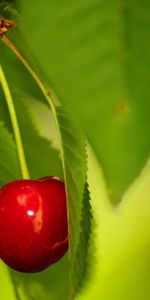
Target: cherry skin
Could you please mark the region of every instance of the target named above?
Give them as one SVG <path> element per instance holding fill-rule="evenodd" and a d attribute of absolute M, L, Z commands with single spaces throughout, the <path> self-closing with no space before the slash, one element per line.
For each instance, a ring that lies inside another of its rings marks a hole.
<path fill-rule="evenodd" d="M 26 272 L 38 272 L 43 270 L 60 259 L 66 252 L 68 248 L 68 234 L 67 221 L 66 198 L 64 182 L 55 177 L 47 177 L 37 180 L 16 180 L 5 185 L 0 191 L 0 258 L 9 266 L 17 271 Z"/>

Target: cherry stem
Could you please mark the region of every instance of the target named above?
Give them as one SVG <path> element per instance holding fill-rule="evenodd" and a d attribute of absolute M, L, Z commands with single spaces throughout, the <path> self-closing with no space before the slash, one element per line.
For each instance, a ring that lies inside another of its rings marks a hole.
<path fill-rule="evenodd" d="M 13 100 L 6 78 L 1 65 L 0 66 L 0 81 L 5 97 L 9 113 L 12 125 L 14 136 L 16 144 L 17 151 L 20 168 L 23 180 L 24 179 L 28 179 L 30 178 L 28 169 L 25 156 L 22 140 L 17 117 Z"/>
<path fill-rule="evenodd" d="M 39 76 L 37 71 L 33 68 L 25 57 L 12 41 L 10 40 L 5 36 L 2 39 L 2 41 L 7 47 L 11 49 L 11 51 L 15 54 L 32 76 L 39 87 L 45 98 L 51 109 L 54 119 L 58 136 L 60 147 L 60 149 L 62 164 L 64 172 L 64 176 L 65 182 L 67 181 L 66 178 L 66 171 L 64 159 L 64 152 L 62 144 L 62 140 L 58 122 L 56 109 L 59 104 L 52 96 L 50 91 L 49 89 Z M 68 197 L 68 192 L 66 188 L 67 199 Z"/>

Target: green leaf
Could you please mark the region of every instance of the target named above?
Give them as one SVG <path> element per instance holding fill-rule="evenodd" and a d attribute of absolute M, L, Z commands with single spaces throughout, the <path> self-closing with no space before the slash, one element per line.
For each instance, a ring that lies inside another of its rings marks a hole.
<path fill-rule="evenodd" d="M 129 300 L 136 299 L 141 300 L 144 295 L 144 299 L 148 300 L 150 296 L 149 275 L 150 261 L 149 257 L 150 245 L 149 241 L 150 237 L 149 233 L 150 231 L 150 189 L 149 185 L 150 179 L 150 159 L 148 161 L 139 177 L 131 185 L 124 195 L 121 203 L 116 206 L 112 206 L 109 201 L 108 192 L 102 169 L 91 147 L 88 145 L 88 180 L 91 199 L 91 203 L 93 215 L 93 221 L 91 241 L 89 251 L 89 264 L 88 275 L 81 293 L 75 298 L 78 300 L 91 299 L 98 300 L 96 299 L 108 300 L 112 299 L 119 300 Z"/>
<path fill-rule="evenodd" d="M 73 283 L 72 293 L 78 290 L 82 284 L 82 281 L 86 274 L 87 264 L 87 253 L 88 243 L 90 232 L 90 222 L 91 217 L 90 212 L 89 197 L 88 188 L 86 185 L 83 200 L 83 204 L 81 220 L 81 226 L 82 230 L 80 234 L 80 238 L 79 243 L 75 257 L 76 257 L 74 263 L 73 261 L 74 267 L 71 274 Z M 24 103 L 28 108 L 35 126 L 38 130 L 39 134 L 44 137 L 51 142 L 54 148 L 55 149 L 60 151 L 59 146 L 57 134 L 52 114 L 48 107 L 44 104 L 30 97 L 27 102 L 24 98 Z M 70 126 L 70 121 L 67 117 L 63 115 L 63 116 L 59 114 L 59 120 L 61 125 L 63 122 L 63 128 L 60 124 L 62 130 L 64 130 L 64 125 L 66 130 L 69 132 L 72 124 Z M 63 143 L 66 147 L 64 151 L 70 150 L 67 147 L 67 140 L 65 143 L 65 137 L 64 135 Z M 71 159 L 74 159 L 70 154 L 67 156 L 68 151 L 65 155 Z M 76 195 L 76 189 L 73 194 L 77 197 Z M 47 125 L 50 124 L 51 131 Z M 73 132 L 75 133 L 75 129 L 71 131 Z M 69 136 L 72 136 L 71 132 Z M 70 145 L 73 146 L 73 144 Z M 76 162 L 75 165 L 76 168 Z M 71 178 L 68 179 L 71 180 Z"/>
<path fill-rule="evenodd" d="M 58 125 L 60 132 L 63 151 L 63 159 L 65 168 L 65 172 L 68 194 L 68 198 L 69 216 L 71 224 L 70 225 L 70 243 L 71 251 L 76 252 L 77 244 L 79 240 L 79 236 L 81 231 L 81 227 L 80 225 L 83 201 L 82 202 L 83 197 L 84 187 L 86 180 L 86 170 L 85 147 L 85 140 L 84 136 L 78 127 L 74 125 L 72 121 L 68 118 L 66 114 L 60 106 L 56 111 L 57 116 L 58 120 Z"/>

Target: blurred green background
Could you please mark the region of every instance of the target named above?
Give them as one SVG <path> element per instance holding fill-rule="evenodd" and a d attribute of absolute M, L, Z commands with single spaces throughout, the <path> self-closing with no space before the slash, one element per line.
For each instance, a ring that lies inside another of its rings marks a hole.
<path fill-rule="evenodd" d="M 150 60 L 150 4 L 148 0 L 142 2 L 138 0 L 115 1 L 103 0 L 79 0 L 73 1 L 65 0 L 61 1 L 57 0 L 34 1 L 28 0 L 17 0 L 16 3 L 19 13 L 18 23 L 29 47 L 26 51 L 33 53 L 44 70 L 52 86 L 61 102 L 66 106 L 68 113 L 84 130 L 103 168 L 110 197 L 113 203 L 120 202 L 122 196 L 128 187 L 139 174 L 147 160 L 149 156 L 150 144 L 150 132 L 149 128 L 150 112 L 150 78 L 149 74 Z M 19 280 L 29 296 L 29 299 L 67 299 L 68 269 L 68 260 L 66 256 L 62 261 L 38 275 L 19 275 L 13 272 L 14 280 Z M 32 177 L 37 177 L 48 173 L 48 162 L 51 166 L 51 173 L 62 176 L 61 165 L 57 154 L 51 148 L 47 148 L 46 141 L 41 141 L 41 149 L 52 151 L 48 161 L 43 160 L 39 166 L 35 168 L 38 157 L 36 146 L 39 142 L 37 137 L 33 141 L 34 131 L 31 131 L 32 125 L 28 119 L 28 115 L 19 113 L 26 110 L 23 103 L 17 105 L 20 124 L 22 129 L 27 159 Z M 0 42 L 0 60 L 7 76 L 10 86 L 20 89 L 38 101 L 44 102 L 43 97 L 30 76 L 21 64 L 5 45 Z M 0 117 L 11 131 L 11 126 L 4 101 L 0 102 Z M 0 97 L 3 101 L 2 90 L 0 92 Z"/>

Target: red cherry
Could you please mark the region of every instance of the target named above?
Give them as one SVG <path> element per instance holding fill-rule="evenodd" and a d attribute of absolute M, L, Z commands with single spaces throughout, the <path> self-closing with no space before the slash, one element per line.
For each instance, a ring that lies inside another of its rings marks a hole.
<path fill-rule="evenodd" d="M 26 272 L 37 272 L 46 268 L 60 259 L 64 255 L 68 248 L 68 234 L 67 223 L 66 200 L 65 189 L 64 182 L 55 177 L 46 177 L 38 180 L 16 180 L 5 185 L 0 191 L 0 258 L 9 266 L 17 271 Z"/>

